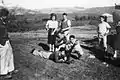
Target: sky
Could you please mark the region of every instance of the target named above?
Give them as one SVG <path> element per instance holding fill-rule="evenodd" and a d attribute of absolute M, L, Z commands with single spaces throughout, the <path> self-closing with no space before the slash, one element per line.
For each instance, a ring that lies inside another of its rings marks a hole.
<path fill-rule="evenodd" d="M 39 9 L 48 8 L 63 7 L 83 7 L 87 8 L 96 7 L 111 6 L 112 6 L 116 3 L 120 2 L 120 0 L 4 0 L 5 5 L 10 6 L 18 6 L 23 7 L 29 9 Z"/>

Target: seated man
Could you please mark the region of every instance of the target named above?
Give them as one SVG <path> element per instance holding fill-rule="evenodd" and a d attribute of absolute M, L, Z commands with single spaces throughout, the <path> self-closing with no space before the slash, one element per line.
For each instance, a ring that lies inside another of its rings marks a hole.
<path fill-rule="evenodd" d="M 66 57 L 64 48 L 62 48 L 58 51 L 53 52 L 47 51 L 42 51 L 35 49 L 32 51 L 33 54 L 38 56 L 43 57 L 43 58 L 52 60 L 58 63 L 65 63 L 69 64 L 71 62 L 66 61 L 67 59 L 67 57 Z"/>
<path fill-rule="evenodd" d="M 56 37 L 55 48 L 56 50 L 54 51 L 59 51 L 61 47 L 62 48 L 65 48 L 65 46 L 67 42 L 67 40 L 63 33 L 59 32 L 57 36 Z"/>
<path fill-rule="evenodd" d="M 77 58 L 79 59 L 84 53 L 80 45 L 79 40 L 76 39 L 74 35 L 70 35 L 69 40 L 69 41 L 66 45 L 66 51 L 70 53 L 68 54 L 70 58 L 70 55 L 74 54 L 72 55 L 76 54 L 79 56 Z"/>

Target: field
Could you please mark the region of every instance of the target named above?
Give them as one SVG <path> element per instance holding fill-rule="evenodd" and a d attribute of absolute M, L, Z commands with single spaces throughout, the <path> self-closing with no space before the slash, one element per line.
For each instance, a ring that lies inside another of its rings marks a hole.
<path fill-rule="evenodd" d="M 22 33 L 19 32 L 15 33 L 9 33 L 14 53 L 15 63 L 15 67 L 20 71 L 16 74 L 13 74 L 13 78 L 9 80 L 120 80 L 120 76 L 119 59 L 115 60 L 112 60 L 108 58 L 107 59 L 103 57 L 104 52 L 98 47 L 98 43 L 96 39 L 95 40 L 96 32 L 96 27 L 94 26 L 86 25 L 88 26 L 83 26 L 75 27 L 71 29 L 70 34 L 72 34 L 76 35 L 77 39 L 78 39 L 81 41 L 81 45 L 83 49 L 85 54 L 81 58 L 80 60 L 77 60 L 73 58 L 74 62 L 70 64 L 60 63 L 56 63 L 50 60 L 41 58 L 42 57 L 32 55 L 31 50 L 35 48 L 40 48 L 38 49 L 42 50 L 44 49 L 37 44 L 42 43 L 47 44 L 47 32 L 44 30 L 31 31 Z M 109 50 L 108 48 L 109 55 L 112 55 L 112 49 L 109 45 Z M 101 62 L 105 61 L 110 65 L 108 66 L 107 66 Z M 1 79 L 0 80 L 8 80 L 1 77 L 0 77 Z M 93 54 L 95 57 L 95 58 L 92 56 Z"/>

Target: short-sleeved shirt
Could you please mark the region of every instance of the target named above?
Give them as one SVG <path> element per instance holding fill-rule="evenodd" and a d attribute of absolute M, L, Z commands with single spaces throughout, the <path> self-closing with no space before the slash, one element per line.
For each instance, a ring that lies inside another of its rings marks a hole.
<path fill-rule="evenodd" d="M 48 20 L 46 24 L 47 26 L 48 24 L 48 28 L 57 28 L 58 26 L 58 21 L 56 21 Z"/>
<path fill-rule="evenodd" d="M 112 28 L 111 27 L 107 22 L 102 22 L 104 23 L 100 23 L 98 26 L 100 34 L 105 34 L 106 33 L 108 28 Z"/>

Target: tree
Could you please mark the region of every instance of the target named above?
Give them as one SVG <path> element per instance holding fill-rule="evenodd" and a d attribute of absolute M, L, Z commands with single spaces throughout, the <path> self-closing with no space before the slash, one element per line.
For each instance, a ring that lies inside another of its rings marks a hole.
<path fill-rule="evenodd" d="M 80 20 L 79 16 L 77 15 L 75 15 L 75 19 L 76 21 Z"/>

